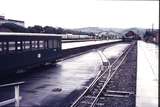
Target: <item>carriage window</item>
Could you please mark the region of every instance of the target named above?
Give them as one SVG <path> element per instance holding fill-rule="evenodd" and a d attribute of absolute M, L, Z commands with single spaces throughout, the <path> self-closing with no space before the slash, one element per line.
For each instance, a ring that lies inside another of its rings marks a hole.
<path fill-rule="evenodd" d="M 17 41 L 17 50 L 21 50 L 21 42 L 19 41 Z"/>
<path fill-rule="evenodd" d="M 40 49 L 44 48 L 44 41 L 39 41 L 39 48 L 42 48 Z"/>
<path fill-rule="evenodd" d="M 18 45 L 17 50 L 21 50 L 21 47 L 19 46 Z"/>
<path fill-rule="evenodd" d="M 35 48 L 35 41 L 31 41 L 32 50 L 33 49 Z"/>
<path fill-rule="evenodd" d="M 37 49 L 38 47 L 38 41 L 31 41 L 32 50 L 33 49 Z"/>
<path fill-rule="evenodd" d="M 7 49 L 7 42 L 3 42 L 3 50 L 6 51 Z"/>
<path fill-rule="evenodd" d="M 48 40 L 48 48 L 53 48 L 53 40 Z"/>
<path fill-rule="evenodd" d="M 21 42 L 19 41 L 17 41 L 17 44 L 21 44 Z"/>
<path fill-rule="evenodd" d="M 15 43 L 16 42 L 12 41 L 8 43 L 9 47 L 9 51 L 14 51 L 15 49 Z"/>
<path fill-rule="evenodd" d="M 35 41 L 34 44 L 35 44 L 35 48 L 38 48 L 38 41 Z"/>
<path fill-rule="evenodd" d="M 30 41 L 25 41 L 24 45 L 25 43 L 25 49 L 29 49 L 30 47 Z"/>

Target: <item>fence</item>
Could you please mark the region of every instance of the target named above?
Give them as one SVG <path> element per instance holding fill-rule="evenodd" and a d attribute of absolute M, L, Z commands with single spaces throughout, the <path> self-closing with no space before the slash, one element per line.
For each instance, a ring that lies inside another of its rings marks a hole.
<path fill-rule="evenodd" d="M 14 86 L 15 91 L 15 95 L 14 98 L 10 99 L 0 102 L 0 107 L 3 106 L 13 103 L 15 103 L 15 107 L 19 107 L 20 101 L 22 98 L 23 97 L 19 96 L 19 85 L 23 84 L 25 82 L 18 82 L 16 83 L 12 83 L 8 84 L 0 85 L 0 88 L 9 87 Z"/>

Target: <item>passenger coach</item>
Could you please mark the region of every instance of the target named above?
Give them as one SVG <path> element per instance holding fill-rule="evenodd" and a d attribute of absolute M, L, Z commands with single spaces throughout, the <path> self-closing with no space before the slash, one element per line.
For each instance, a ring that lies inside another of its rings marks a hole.
<path fill-rule="evenodd" d="M 54 62 L 61 57 L 61 36 L 57 36 L 54 34 L 47 34 L 29 33 L 0 33 L 0 73 L 4 73 L 4 71 L 21 68 L 36 64 L 43 64 L 47 62 Z"/>

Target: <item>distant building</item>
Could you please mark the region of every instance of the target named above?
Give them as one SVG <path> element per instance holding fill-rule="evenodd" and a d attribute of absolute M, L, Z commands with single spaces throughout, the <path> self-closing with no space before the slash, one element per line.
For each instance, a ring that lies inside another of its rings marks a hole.
<path fill-rule="evenodd" d="M 153 31 L 152 32 L 152 36 L 150 36 L 149 40 L 154 43 L 158 44 L 159 42 L 159 30 L 155 30 Z"/>
<path fill-rule="evenodd" d="M 147 41 L 150 42 L 158 44 L 159 42 L 159 28 L 158 30 L 148 31 L 149 33 L 150 31 L 150 35 L 148 35 Z"/>
<path fill-rule="evenodd" d="M 9 19 L 5 19 L 5 16 L 0 16 L 0 25 L 4 23 L 11 23 L 21 26 L 22 26 L 24 27 L 25 23 L 24 25 L 24 21 L 17 20 Z"/>
<path fill-rule="evenodd" d="M 153 34 L 154 36 L 153 41 L 155 42 L 153 43 L 159 44 L 159 29 L 153 32 L 155 33 Z"/>
<path fill-rule="evenodd" d="M 125 33 L 125 37 L 135 39 L 133 40 L 137 40 L 141 39 L 140 36 L 133 31 L 127 31 L 129 32 Z"/>
<path fill-rule="evenodd" d="M 135 36 L 136 34 L 136 33 L 132 31 L 128 31 L 125 35 L 126 37 Z"/>
<path fill-rule="evenodd" d="M 5 17 L 4 16 L 0 16 L 0 20 L 4 20 Z"/>
<path fill-rule="evenodd" d="M 110 39 L 118 39 L 120 34 L 118 32 L 110 31 L 103 31 L 105 32 L 101 32 L 98 34 L 98 38 L 109 40 Z"/>

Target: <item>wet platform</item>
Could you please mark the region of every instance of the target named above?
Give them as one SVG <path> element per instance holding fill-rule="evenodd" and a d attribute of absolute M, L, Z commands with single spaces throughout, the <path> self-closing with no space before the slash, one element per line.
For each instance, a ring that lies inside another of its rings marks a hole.
<path fill-rule="evenodd" d="M 138 57 L 137 76 L 137 81 L 136 98 L 136 107 L 158 107 L 158 46 L 157 46 L 153 44 L 147 43 L 140 41 L 138 43 L 138 54 L 137 59 Z"/>
<path fill-rule="evenodd" d="M 102 63 L 100 57 L 97 52 L 96 50 L 93 50 L 89 52 L 88 53 L 59 62 L 55 65 L 46 67 L 42 67 L 34 69 L 33 68 L 30 72 L 26 72 L 25 75 L 18 75 L 14 78 L 8 78 L 10 79 L 3 82 L 6 83 L 10 83 L 20 81 L 25 81 L 25 83 L 21 86 L 20 87 L 20 95 L 22 96 L 22 100 L 20 102 L 20 107 L 70 107 L 70 103 L 71 105 L 75 99 L 84 91 L 97 75 L 99 72 L 100 67 Z M 114 58 L 118 56 L 128 45 L 127 43 L 119 43 L 121 44 L 116 44 L 111 46 L 104 49 L 104 53 L 107 57 L 108 58 Z M 2 101 L 9 98 L 14 96 L 13 89 L 7 88 L 8 89 L 4 89 L 0 90 L 0 100 Z M 13 107 L 13 105 L 10 105 L 10 107 Z"/>

